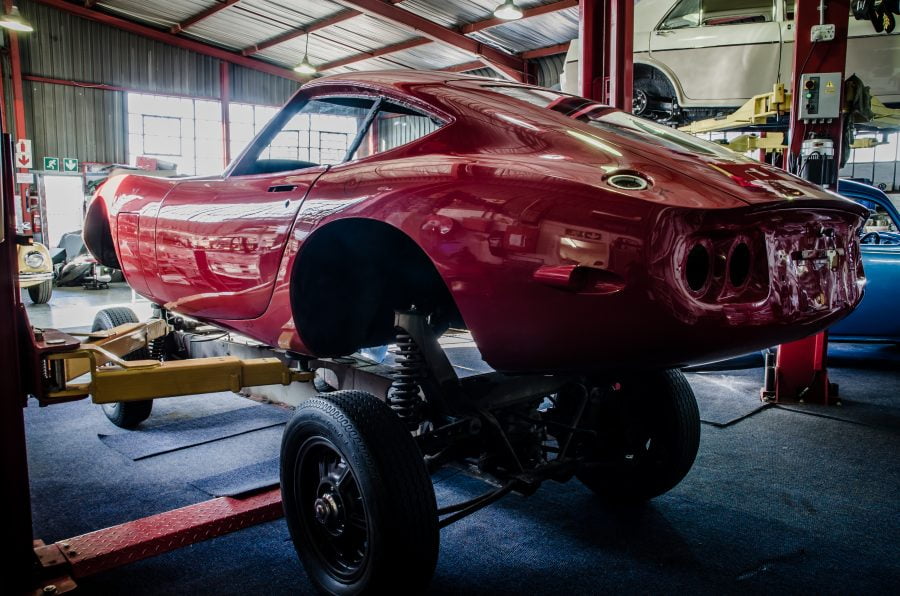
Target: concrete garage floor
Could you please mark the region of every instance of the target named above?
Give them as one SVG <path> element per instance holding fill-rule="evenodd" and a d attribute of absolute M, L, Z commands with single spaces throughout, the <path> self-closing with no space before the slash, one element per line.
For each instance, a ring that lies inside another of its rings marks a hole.
<path fill-rule="evenodd" d="M 769 407 L 726 426 L 703 424 L 699 457 L 688 477 L 671 492 L 642 507 L 607 509 L 576 481 L 563 485 L 548 482 L 530 499 L 512 495 L 441 532 L 441 554 L 431 593 L 571 594 L 609 592 L 744 592 L 895 593 L 900 579 L 900 352 L 896 346 L 832 346 L 831 379 L 841 384 L 844 407 Z M 272 427 L 134 462 L 101 442 L 97 435 L 119 433 L 94 405 L 84 401 L 39 409 L 32 400 L 25 412 L 32 486 L 35 536 L 48 542 L 211 498 L 191 481 L 276 456 L 281 427 Z M 79 582 L 86 593 L 180 594 L 313 593 L 295 556 L 283 519 L 137 563 Z M 28 306 L 35 325 L 39 314 L 59 327 L 88 325 L 103 302 L 130 302 L 130 292 L 119 287 L 108 294 L 59 289 L 48 307 Z M 242 397 L 219 395 L 159 400 L 146 429 L 254 404 Z M 749 398 L 762 371 L 752 370 L 688 375 L 697 393 L 708 394 L 711 383 L 736 400 Z M 485 490 L 480 481 L 458 474 L 440 474 L 435 482 L 438 501 L 443 504 L 467 498 Z"/>

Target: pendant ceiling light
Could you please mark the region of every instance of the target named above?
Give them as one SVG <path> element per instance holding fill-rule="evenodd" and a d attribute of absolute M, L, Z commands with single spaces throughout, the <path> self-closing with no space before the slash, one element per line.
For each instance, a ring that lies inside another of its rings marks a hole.
<path fill-rule="evenodd" d="M 515 0 L 505 0 L 502 4 L 496 8 L 493 14 L 497 18 L 505 20 L 516 20 L 522 18 L 523 14 L 522 10 L 516 5 Z"/>
<path fill-rule="evenodd" d="M 17 6 L 12 6 L 9 12 L 0 17 L 0 27 L 19 32 L 32 32 L 33 28 L 29 23 L 22 18 Z"/>
<path fill-rule="evenodd" d="M 303 59 L 293 70 L 301 74 L 310 75 L 315 74 L 317 71 L 316 67 L 312 65 L 309 61 L 308 56 L 308 49 L 310 34 L 307 34 L 306 39 L 306 46 L 304 55 Z"/>

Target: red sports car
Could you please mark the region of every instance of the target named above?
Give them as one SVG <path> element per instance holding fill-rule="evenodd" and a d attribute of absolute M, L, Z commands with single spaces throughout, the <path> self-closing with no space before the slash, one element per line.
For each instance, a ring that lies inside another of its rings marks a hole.
<path fill-rule="evenodd" d="M 336 356 L 397 340 L 400 352 L 394 385 L 382 400 L 360 391 L 338 391 L 303 401 L 285 430 L 281 449 L 281 490 L 287 524 L 310 579 L 325 593 L 422 593 L 437 562 L 439 529 L 515 490 L 529 495 L 545 480 L 578 479 L 608 501 L 637 501 L 657 496 L 675 486 L 690 470 L 701 438 L 698 406 L 682 374 L 664 369 L 766 347 L 820 331 L 851 311 L 861 299 L 863 280 L 857 234 L 867 210 L 774 168 L 741 157 L 724 148 L 600 104 L 546 89 L 453 74 L 405 72 L 343 74 L 306 84 L 222 176 L 173 180 L 127 175 L 104 183 L 87 214 L 84 241 L 102 264 L 122 269 L 132 288 L 164 308 L 232 329 L 276 347 L 311 356 Z M 481 497 L 438 508 L 428 473 L 456 461 L 502 483 Z M 434 336 L 451 325 L 470 329 L 485 361 L 500 372 L 457 378 Z M 133 413 L 123 417 L 139 423 L 150 409 L 132 401 Z"/>
<path fill-rule="evenodd" d="M 503 372 L 612 370 L 624 367 L 665 368 L 722 358 L 806 336 L 848 314 L 861 298 L 862 279 L 856 234 L 864 209 L 784 172 L 737 155 L 725 148 L 587 100 L 546 89 L 453 74 L 405 71 L 357 73 L 324 78 L 303 86 L 222 176 L 175 179 L 121 176 L 104 183 L 87 214 L 84 240 L 104 265 L 120 268 L 135 291 L 166 308 L 239 332 L 276 347 L 314 356 L 336 356 L 393 340 L 393 311 L 414 306 L 431 314 L 437 325 L 469 328 L 486 362 Z"/>

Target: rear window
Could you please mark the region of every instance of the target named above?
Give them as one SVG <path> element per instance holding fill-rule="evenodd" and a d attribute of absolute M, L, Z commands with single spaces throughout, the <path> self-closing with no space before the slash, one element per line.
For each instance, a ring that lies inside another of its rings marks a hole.
<path fill-rule="evenodd" d="M 592 101 L 579 97 L 544 89 L 504 85 L 486 85 L 485 88 L 539 107 L 549 109 L 607 132 L 639 141 L 656 144 L 675 151 L 695 153 L 718 157 L 732 161 L 742 157 L 727 148 L 653 121 L 638 117 Z"/>

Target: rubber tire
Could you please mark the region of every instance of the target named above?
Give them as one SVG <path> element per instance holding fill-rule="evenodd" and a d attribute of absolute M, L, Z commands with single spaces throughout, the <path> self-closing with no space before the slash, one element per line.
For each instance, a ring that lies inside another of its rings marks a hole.
<path fill-rule="evenodd" d="M 439 548 L 439 528 L 434 490 L 421 453 L 409 432 L 387 405 L 369 393 L 345 390 L 337 391 L 306 400 L 297 409 L 284 431 L 281 450 L 281 491 L 286 520 L 298 555 L 310 579 L 321 592 L 332 594 L 422 593 L 426 589 L 435 569 Z M 355 475 L 367 512 L 369 528 L 369 558 L 362 576 L 352 583 L 342 583 L 332 576 L 311 547 L 304 519 L 294 495 L 297 485 L 296 471 L 301 446 L 312 437 L 324 437 L 336 447 Z"/>
<path fill-rule="evenodd" d="M 53 280 L 47 280 L 37 285 L 27 288 L 30 299 L 35 304 L 46 304 L 51 298 L 53 290 Z"/>
<path fill-rule="evenodd" d="M 101 404 L 101 408 L 108 419 L 115 425 L 121 428 L 130 430 L 135 428 L 152 414 L 153 400 L 145 400 L 133 402 L 121 402 Z M 108 330 L 123 324 L 140 322 L 138 318 L 130 308 L 124 307 L 111 307 L 99 311 L 95 316 L 92 327 L 92 331 Z M 124 356 L 123 360 L 144 360 L 152 358 L 148 348 L 142 348 Z"/>
<path fill-rule="evenodd" d="M 700 422 L 699 411 L 693 391 L 682 373 L 674 370 L 650 372 L 623 382 L 623 390 L 630 392 L 625 398 L 635 400 L 631 412 L 644 417 L 662 437 L 664 448 L 663 460 L 653 461 L 642 459 L 636 464 L 623 463 L 618 466 L 580 470 L 576 475 L 582 483 L 608 502 L 623 504 L 643 502 L 671 490 L 686 476 L 692 466 L 699 448 L 700 432 Z"/>

